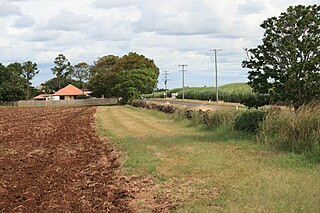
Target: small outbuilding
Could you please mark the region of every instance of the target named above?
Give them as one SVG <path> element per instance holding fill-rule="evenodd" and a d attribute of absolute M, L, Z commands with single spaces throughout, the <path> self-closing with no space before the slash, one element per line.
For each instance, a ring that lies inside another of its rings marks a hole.
<path fill-rule="evenodd" d="M 69 84 L 69 85 L 61 89 L 53 94 L 52 99 L 53 100 L 74 100 L 76 96 L 89 96 L 89 95 L 85 93 L 85 92 L 76 87 L 71 84 Z"/>
<path fill-rule="evenodd" d="M 52 95 L 53 94 L 41 94 L 33 98 L 33 100 L 38 101 L 42 101 L 49 100 Z"/>

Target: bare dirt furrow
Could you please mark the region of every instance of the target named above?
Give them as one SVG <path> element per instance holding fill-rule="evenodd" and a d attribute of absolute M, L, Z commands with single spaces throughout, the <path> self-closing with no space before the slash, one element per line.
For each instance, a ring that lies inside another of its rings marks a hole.
<path fill-rule="evenodd" d="M 118 178 L 116 173 L 119 166 L 118 156 L 107 141 L 103 141 L 96 136 L 94 129 L 94 119 L 95 107 L 53 107 L 51 108 L 0 108 L 0 212 L 131 212 L 128 206 L 130 195 L 127 185 Z"/>

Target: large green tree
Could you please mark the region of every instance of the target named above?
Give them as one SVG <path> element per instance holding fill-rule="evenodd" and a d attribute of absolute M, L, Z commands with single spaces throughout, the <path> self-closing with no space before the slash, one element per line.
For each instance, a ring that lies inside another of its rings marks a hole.
<path fill-rule="evenodd" d="M 115 79 L 116 84 L 112 89 L 115 95 L 121 97 L 122 97 L 122 102 L 125 103 L 131 99 L 133 99 L 138 98 L 141 94 L 146 93 L 151 93 L 156 86 L 157 80 L 157 76 L 153 69 L 142 67 L 141 69 L 123 70 L 116 74 L 116 78 Z"/>
<path fill-rule="evenodd" d="M 93 68 L 92 66 L 91 72 L 93 75 L 89 82 L 89 86 L 93 91 L 93 95 L 99 97 L 103 96 L 108 97 L 115 96 L 119 96 L 123 97 L 123 100 L 126 101 L 143 93 L 150 92 L 156 87 L 157 80 L 159 75 L 159 68 L 155 64 L 153 60 L 145 57 L 145 56 L 130 52 L 126 55 L 120 58 L 116 56 L 110 55 L 99 58 L 99 60 L 95 62 Z M 141 80 L 137 79 L 141 77 Z M 143 85 L 139 85 L 140 82 Z"/>
<path fill-rule="evenodd" d="M 30 62 L 32 61 L 26 61 L 28 62 L 24 62 L 22 66 L 22 73 L 21 73 L 25 80 L 26 84 L 26 100 L 29 100 L 30 98 L 30 81 L 35 75 L 39 73 L 39 71 L 36 63 Z"/>
<path fill-rule="evenodd" d="M 58 80 L 58 87 L 60 90 L 61 86 L 61 82 L 63 78 L 64 79 L 68 77 L 72 72 L 72 67 L 70 63 L 66 57 L 62 54 L 60 54 L 55 58 L 54 62 L 55 66 L 52 68 L 51 69 L 54 75 L 56 75 L 56 76 Z"/>
<path fill-rule="evenodd" d="M 283 13 L 278 17 L 271 17 L 264 21 L 261 26 L 265 31 L 263 38 L 263 43 L 255 48 L 247 49 L 248 58 L 243 62 L 243 66 L 250 69 L 248 78 L 249 84 L 255 92 L 269 96 L 271 102 L 281 103 L 292 106 L 297 109 L 302 105 L 316 99 L 320 99 L 320 6 L 315 5 L 311 6 L 300 6 L 291 6 Z"/>
<path fill-rule="evenodd" d="M 120 57 L 112 55 L 109 55 L 98 58 L 94 63 L 90 70 L 91 77 L 89 81 L 89 87 L 94 92 L 91 94 L 97 97 L 111 97 L 112 95 L 112 91 L 111 91 L 115 84 L 114 82 L 115 76 L 115 72 L 112 68 L 116 63 L 119 58 Z"/>
<path fill-rule="evenodd" d="M 5 102 L 10 101 L 16 101 L 21 100 L 25 98 L 25 88 L 24 90 L 25 80 L 21 77 L 22 71 L 22 66 L 20 63 L 14 62 L 16 63 L 12 63 L 7 66 L 5 66 L 0 63 L 0 102 L 5 101 Z"/>

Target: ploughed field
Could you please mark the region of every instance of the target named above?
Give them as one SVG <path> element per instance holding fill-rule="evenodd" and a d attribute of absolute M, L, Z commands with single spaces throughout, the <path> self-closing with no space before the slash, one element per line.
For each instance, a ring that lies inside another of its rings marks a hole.
<path fill-rule="evenodd" d="M 112 149 L 109 143 L 98 138 L 95 133 L 94 127 L 96 107 L 53 107 L 51 108 L 0 108 L 0 212 L 125 212 L 129 212 L 129 192 L 123 180 L 116 177 L 117 168 L 119 167 L 118 156 Z"/>

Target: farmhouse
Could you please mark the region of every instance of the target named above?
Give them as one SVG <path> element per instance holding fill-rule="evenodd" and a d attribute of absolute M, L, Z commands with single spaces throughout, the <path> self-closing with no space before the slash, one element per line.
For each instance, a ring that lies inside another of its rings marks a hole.
<path fill-rule="evenodd" d="M 74 100 L 76 96 L 82 96 L 80 95 L 88 96 L 90 96 L 83 91 L 76 87 L 71 84 L 69 84 L 69 85 L 61 89 L 53 94 L 52 99 L 53 100 Z"/>

